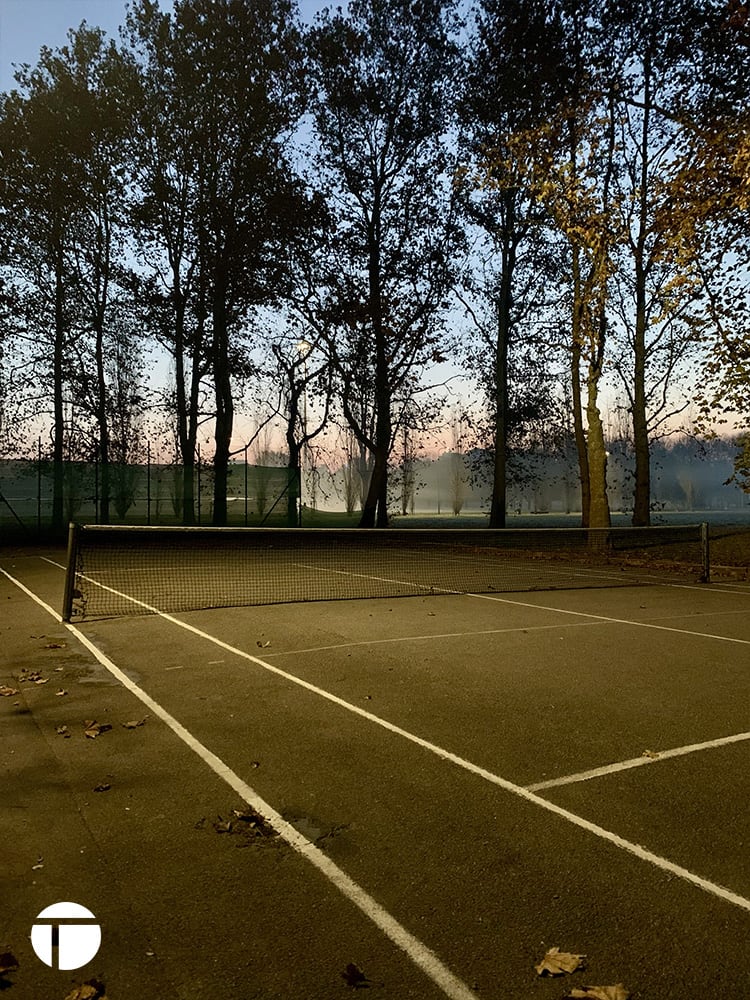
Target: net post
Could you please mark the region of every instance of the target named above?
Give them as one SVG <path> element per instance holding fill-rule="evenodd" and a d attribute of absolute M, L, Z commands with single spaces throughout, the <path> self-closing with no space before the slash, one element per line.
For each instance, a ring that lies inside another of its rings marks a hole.
<path fill-rule="evenodd" d="M 62 614 L 62 621 L 70 622 L 72 615 L 73 596 L 78 558 L 79 524 L 70 521 L 68 536 L 68 542 L 67 563 Z"/>
<path fill-rule="evenodd" d="M 701 543 L 701 560 L 702 570 L 700 582 L 706 583 L 710 583 L 710 553 L 709 530 L 709 524 L 705 522 L 700 523 Z"/>

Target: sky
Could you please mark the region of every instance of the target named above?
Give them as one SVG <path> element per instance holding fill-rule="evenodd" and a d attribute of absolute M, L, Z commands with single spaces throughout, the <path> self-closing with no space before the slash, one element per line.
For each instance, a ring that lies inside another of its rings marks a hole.
<path fill-rule="evenodd" d="M 119 26 L 124 22 L 127 0 L 0 0 L 0 92 L 14 88 L 13 64 L 36 64 L 41 46 L 58 48 L 65 44 L 68 28 L 79 26 L 83 20 L 104 30 L 108 37 L 117 37 Z M 299 4 L 302 17 L 309 21 L 316 10 L 327 5 L 321 0 L 300 0 Z M 161 6 L 165 9 L 171 8 L 171 0 L 161 0 Z"/>

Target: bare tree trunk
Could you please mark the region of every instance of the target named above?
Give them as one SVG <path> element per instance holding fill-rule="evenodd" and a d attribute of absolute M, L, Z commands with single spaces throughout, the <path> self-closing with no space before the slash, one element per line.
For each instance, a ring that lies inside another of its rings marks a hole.
<path fill-rule="evenodd" d="M 224 526 L 227 522 L 227 502 L 229 459 L 233 429 L 233 403 L 228 353 L 228 336 L 226 306 L 226 291 L 223 276 L 218 275 L 214 291 L 213 320 L 213 368 L 216 412 L 215 421 L 214 487 L 213 516 L 213 526 Z"/>
<path fill-rule="evenodd" d="M 100 505 L 100 522 L 108 525 L 110 521 L 110 435 L 105 364 L 104 331 L 108 291 L 109 255 L 110 235 L 108 221 L 99 207 L 106 219 L 97 228 L 94 287 L 94 312 L 95 356 L 97 382 L 96 389 L 96 416 L 98 427 L 98 458 L 100 465 L 100 482 L 101 486 Z"/>
<path fill-rule="evenodd" d="M 508 396 L 508 357 L 511 329 L 512 285 L 515 262 L 515 248 L 512 244 L 506 228 L 502 250 L 500 285 L 497 307 L 497 333 L 495 349 L 495 412 L 496 418 L 494 450 L 493 486 L 490 516 L 490 527 L 503 529 L 506 525 L 507 489 Z M 507 199 L 508 213 L 512 212 L 512 195 Z"/>
<path fill-rule="evenodd" d="M 589 366 L 587 381 L 587 401 L 586 410 L 588 429 L 588 454 L 590 503 L 588 527 L 595 528 L 610 528 L 611 522 L 607 491 L 607 455 L 602 422 L 598 402 L 598 387 L 600 372 L 594 363 Z"/>
<path fill-rule="evenodd" d="M 646 526 L 650 524 L 650 447 L 647 422 L 645 384 L 646 357 L 645 336 L 646 323 L 645 292 L 639 281 L 636 288 L 636 315 L 635 320 L 633 410 L 632 416 L 635 463 L 635 477 L 634 506 L 632 520 L 633 526 Z M 636 267 L 636 277 L 638 282 L 638 273 L 643 267 Z"/>
<path fill-rule="evenodd" d="M 383 325 L 383 306 L 381 292 L 380 247 L 380 216 L 379 193 L 377 191 L 368 236 L 369 312 L 375 346 L 375 407 L 376 415 L 374 461 L 371 478 L 360 521 L 360 527 L 388 527 L 387 500 L 388 478 L 388 460 L 391 442 L 391 403 L 386 352 L 386 337 Z"/>
<path fill-rule="evenodd" d="M 64 296 L 62 248 L 58 244 L 56 248 L 55 263 L 55 315 L 53 375 L 53 405 L 54 415 L 53 438 L 53 484 L 52 529 L 57 536 L 63 530 L 64 472 L 63 465 L 65 432 L 63 396 L 65 327 L 63 305 Z"/>
<path fill-rule="evenodd" d="M 635 288 L 636 308 L 634 338 L 633 430 L 635 463 L 635 478 L 634 505 L 632 521 L 634 526 L 646 526 L 650 524 L 650 453 L 646 405 L 645 381 L 646 377 L 646 269 L 645 265 L 648 203 L 648 152 L 650 117 L 651 81 L 651 58 L 648 50 L 644 62 L 644 105 L 640 145 L 641 168 L 638 193 L 640 201 L 637 239 L 635 249 Z"/>
<path fill-rule="evenodd" d="M 583 408 L 581 388 L 581 362 L 583 330 L 583 293 L 581 285 L 580 264 L 580 252 L 578 247 L 574 245 L 572 251 L 573 301 L 571 360 L 571 383 L 574 435 L 578 460 L 581 497 L 582 527 L 588 527 L 590 522 L 591 492 L 588 449 L 583 424 Z"/>

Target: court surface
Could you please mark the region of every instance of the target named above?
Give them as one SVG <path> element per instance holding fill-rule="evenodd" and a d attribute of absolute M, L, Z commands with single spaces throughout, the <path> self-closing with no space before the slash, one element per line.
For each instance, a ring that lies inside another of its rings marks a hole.
<path fill-rule="evenodd" d="M 5 977 L 13 1000 L 63 1000 L 77 984 L 96 978 L 110 1000 L 127 997 L 321 1000 L 360 992 L 379 998 L 556 1000 L 586 986 L 622 984 L 636 1000 L 707 1000 L 750 996 L 750 588 L 741 584 L 689 584 L 475 596 L 455 595 L 268 606 L 110 619 L 65 626 L 59 619 L 63 587 L 62 552 L 0 553 L 0 683 L 16 693 L 0 697 L 2 756 L 0 951 L 12 952 L 20 967 Z M 50 970 L 34 955 L 29 930 L 42 908 L 64 899 L 87 905 L 103 927 L 97 957 L 79 970 Z M 534 969 L 552 946 L 585 957 L 585 970 L 552 979 Z"/>

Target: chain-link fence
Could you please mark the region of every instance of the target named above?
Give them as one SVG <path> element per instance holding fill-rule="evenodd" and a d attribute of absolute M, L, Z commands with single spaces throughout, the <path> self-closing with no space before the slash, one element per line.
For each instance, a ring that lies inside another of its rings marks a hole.
<path fill-rule="evenodd" d="M 55 466 L 52 462 L 39 459 L 0 460 L 0 541 L 32 541 L 53 537 L 70 522 L 151 525 L 211 524 L 213 520 L 213 473 L 211 467 L 197 462 L 187 477 L 183 465 L 151 463 L 127 465 L 109 464 L 105 470 L 99 462 L 65 462 L 59 471 L 62 511 L 59 526 L 54 523 Z M 230 466 L 227 485 L 227 523 L 234 526 L 281 525 L 298 525 L 300 494 L 299 470 L 234 463 Z"/>

